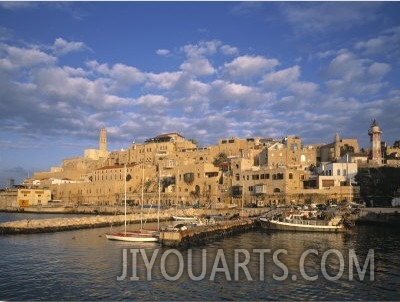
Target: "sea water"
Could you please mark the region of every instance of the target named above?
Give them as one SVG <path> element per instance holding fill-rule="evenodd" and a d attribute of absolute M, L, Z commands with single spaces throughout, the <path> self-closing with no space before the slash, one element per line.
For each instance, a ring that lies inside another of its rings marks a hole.
<path fill-rule="evenodd" d="M 164 248 L 157 243 L 139 243 L 110 241 L 105 238 L 106 232 L 118 230 L 121 226 L 50 233 L 19 235 L 0 235 L 0 300 L 232 300 L 398 300 L 398 287 L 400 283 L 400 233 L 396 228 L 385 226 L 356 226 L 352 232 L 340 234 L 308 233 L 256 230 L 218 239 L 206 244 L 180 249 Z M 8 214 L 15 218 L 16 214 L 0 213 L 0 219 L 6 222 Z M 36 214 L 30 219 L 36 219 L 44 216 Z M 131 225 L 132 230 L 138 226 Z"/>

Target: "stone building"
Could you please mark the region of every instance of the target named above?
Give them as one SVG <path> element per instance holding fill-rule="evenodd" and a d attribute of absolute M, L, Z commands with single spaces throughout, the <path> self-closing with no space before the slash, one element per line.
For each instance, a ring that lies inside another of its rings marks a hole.
<path fill-rule="evenodd" d="M 346 139 L 340 138 L 339 134 L 336 134 L 333 142 L 328 144 L 324 144 L 320 145 L 317 149 L 317 156 L 316 160 L 319 162 L 335 162 L 340 159 L 343 155 L 347 153 L 354 154 L 360 152 L 357 139 Z"/>
<path fill-rule="evenodd" d="M 18 190 L 17 201 L 17 206 L 19 207 L 23 207 L 34 206 L 41 205 L 39 206 L 47 205 L 50 200 L 52 199 L 51 196 L 51 190 L 37 189 L 20 189 Z"/>
<path fill-rule="evenodd" d="M 259 157 L 259 166 L 283 167 L 302 168 L 306 168 L 316 164 L 316 149 L 312 146 L 302 147 L 301 137 L 289 136 L 280 141 L 275 141 L 272 145 L 268 146 L 261 151 Z"/>
<path fill-rule="evenodd" d="M 106 130 L 105 128 L 101 128 L 99 136 L 99 149 L 85 149 L 84 152 L 84 157 L 87 158 L 95 160 L 103 159 L 107 158 L 108 154 L 107 147 L 107 137 Z"/>
<path fill-rule="evenodd" d="M 317 164 L 318 148 L 312 145 L 302 146 L 301 137 L 289 136 L 281 140 L 258 138 L 232 138 L 220 139 L 217 145 L 199 147 L 191 140 L 187 140 L 178 133 L 163 134 L 147 139 L 142 143 L 133 143 L 125 150 L 107 152 L 105 130 L 100 132 L 98 157 L 87 153 L 82 157 L 71 158 L 63 160 L 62 166 L 49 172 L 36 172 L 31 183 L 39 181 L 38 188 L 49 187 L 54 198 L 68 204 L 92 204 L 109 205 L 120 204 L 124 197 L 125 184 L 127 189 L 127 199 L 133 204 L 138 204 L 142 199 L 145 204 L 155 203 L 160 189 L 162 203 L 167 205 L 174 204 L 183 204 L 188 205 L 197 204 L 224 203 L 232 205 L 241 205 L 261 201 L 265 204 L 303 203 L 318 198 L 322 201 L 329 197 L 330 192 L 342 198 L 342 182 L 334 182 L 328 191 L 326 187 L 319 188 L 318 176 L 313 169 Z M 333 146 L 333 157 L 342 152 L 341 143 L 346 145 L 346 141 L 336 139 L 337 146 Z M 226 162 L 214 166 L 214 161 L 221 154 L 226 155 Z M 331 146 L 325 148 L 331 151 Z"/>

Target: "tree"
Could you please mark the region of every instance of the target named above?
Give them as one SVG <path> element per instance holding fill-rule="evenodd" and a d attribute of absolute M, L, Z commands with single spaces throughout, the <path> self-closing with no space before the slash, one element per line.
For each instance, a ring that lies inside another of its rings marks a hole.
<path fill-rule="evenodd" d="M 227 163 L 228 162 L 228 158 L 226 154 L 222 152 L 220 153 L 214 158 L 213 165 L 215 166 L 219 166 L 224 163 Z"/>
<path fill-rule="evenodd" d="M 400 168 L 390 167 L 380 167 L 378 168 L 360 168 L 355 178 L 355 179 L 360 187 L 360 193 L 361 199 L 366 201 L 373 200 L 375 205 L 386 206 L 390 205 L 391 200 L 395 194 L 400 188 Z"/>
<path fill-rule="evenodd" d="M 396 140 L 394 143 L 393 148 L 400 148 L 400 140 Z"/>
<path fill-rule="evenodd" d="M 196 145 L 197 147 L 198 143 L 197 140 L 196 140 L 192 138 L 188 139 L 188 141 L 189 141 Z"/>

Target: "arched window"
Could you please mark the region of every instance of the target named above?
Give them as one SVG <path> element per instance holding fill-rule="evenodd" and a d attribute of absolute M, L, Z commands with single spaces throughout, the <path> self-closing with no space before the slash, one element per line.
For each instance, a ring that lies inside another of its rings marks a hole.
<path fill-rule="evenodd" d="M 280 191 L 280 189 L 278 188 L 274 188 L 274 193 L 279 193 Z"/>
<path fill-rule="evenodd" d="M 289 179 L 293 179 L 293 174 L 291 173 L 289 173 Z"/>

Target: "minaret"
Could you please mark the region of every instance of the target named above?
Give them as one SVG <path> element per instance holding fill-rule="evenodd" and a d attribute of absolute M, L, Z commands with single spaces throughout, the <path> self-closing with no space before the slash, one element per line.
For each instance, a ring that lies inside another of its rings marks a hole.
<path fill-rule="evenodd" d="M 373 122 L 372 122 L 370 130 L 368 131 L 369 137 L 370 135 L 371 149 L 372 153 L 371 154 L 371 160 L 376 163 L 378 164 L 382 164 L 381 142 L 381 136 L 382 132 L 375 119 L 374 120 Z"/>
<path fill-rule="evenodd" d="M 101 128 L 99 138 L 99 147 L 100 153 L 105 154 L 107 153 L 107 139 L 106 130 L 105 128 Z"/>

